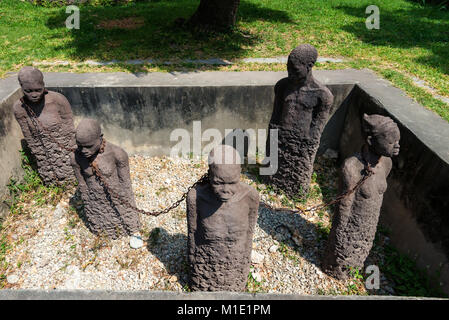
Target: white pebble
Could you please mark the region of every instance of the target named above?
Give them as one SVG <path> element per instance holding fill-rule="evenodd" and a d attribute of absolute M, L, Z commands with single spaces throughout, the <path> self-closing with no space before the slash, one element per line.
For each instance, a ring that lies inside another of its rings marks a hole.
<path fill-rule="evenodd" d="M 17 275 L 13 274 L 8 276 L 7 277 L 7 282 L 10 284 L 15 284 L 19 281 L 19 277 Z"/>
<path fill-rule="evenodd" d="M 143 247 L 143 241 L 141 237 L 139 236 L 132 236 L 130 237 L 130 241 L 129 243 L 131 248 L 135 249 L 139 249 L 139 248 Z"/>
<path fill-rule="evenodd" d="M 256 251 L 252 251 L 251 258 L 252 263 L 256 264 L 260 264 L 263 263 L 264 259 L 264 255 L 261 254 Z"/>

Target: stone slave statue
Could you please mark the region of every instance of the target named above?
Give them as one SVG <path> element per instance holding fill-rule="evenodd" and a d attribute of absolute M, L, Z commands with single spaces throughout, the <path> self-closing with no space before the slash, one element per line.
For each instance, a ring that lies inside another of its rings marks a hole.
<path fill-rule="evenodd" d="M 20 126 L 26 142 L 36 162 L 38 172 L 44 184 L 62 184 L 70 180 L 74 180 L 73 170 L 70 164 L 70 160 L 69 156 L 72 150 L 76 147 L 75 138 L 75 131 L 71 107 L 68 101 L 62 94 L 45 89 L 42 72 L 32 67 L 24 67 L 19 71 L 18 78 L 20 84 L 23 92 L 23 97 L 14 104 L 14 114 Z"/>
<path fill-rule="evenodd" d="M 364 114 L 362 122 L 366 142 L 361 151 L 346 159 L 342 168 L 341 191 L 345 192 L 353 188 L 360 180 L 367 170 L 372 170 L 372 175 L 368 177 L 358 189 L 340 202 L 338 209 L 333 218 L 332 225 L 326 250 L 323 257 L 323 269 L 328 274 L 343 280 L 347 278 L 349 267 L 359 268 L 363 266 L 372 246 L 374 240 L 383 199 L 383 195 L 387 188 L 387 178 L 392 168 L 392 162 L 391 157 L 399 155 L 399 148 L 400 132 L 398 126 L 391 118 L 379 115 L 368 115 Z"/>
<path fill-rule="evenodd" d="M 212 150 L 209 156 L 209 182 L 197 186 L 190 191 L 187 196 L 188 256 L 191 271 L 190 286 L 193 291 L 244 291 L 246 284 L 250 266 L 253 234 L 257 218 L 259 202 L 259 196 L 256 190 L 244 183 L 240 182 L 241 160 L 237 151 L 229 145 L 219 145 Z"/>
<path fill-rule="evenodd" d="M 313 170 L 313 165 L 323 129 L 328 120 L 333 100 L 333 95 L 327 88 L 316 80 L 312 74 L 312 68 L 317 60 L 318 52 L 312 45 L 304 44 L 295 48 L 289 55 L 287 65 L 288 77 L 280 80 L 275 86 L 275 98 L 273 111 L 269 125 L 269 129 L 278 129 L 278 169 L 276 173 L 270 176 L 265 176 L 267 182 L 282 190 L 292 198 L 301 198 L 307 194 Z M 269 135 L 267 140 L 266 153 L 270 155 Z"/>
<path fill-rule="evenodd" d="M 138 212 L 121 201 L 108 191 L 110 189 L 135 208 L 135 201 L 131 183 L 128 154 L 121 148 L 106 141 L 103 137 L 99 123 L 92 119 L 83 119 L 79 124 L 76 130 L 76 141 L 78 148 L 71 156 L 71 162 L 79 185 L 79 189 L 84 205 L 84 210 L 87 226 L 94 234 L 101 235 L 116 239 L 123 235 L 132 235 L 131 244 L 135 242 L 136 238 L 141 240 L 139 232 L 141 225 Z M 109 189 L 105 189 L 96 177 L 93 167 L 96 167 Z"/>

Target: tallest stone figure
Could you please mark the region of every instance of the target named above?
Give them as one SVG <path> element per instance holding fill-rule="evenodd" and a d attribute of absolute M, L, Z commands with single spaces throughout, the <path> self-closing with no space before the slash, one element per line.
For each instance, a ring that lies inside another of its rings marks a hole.
<path fill-rule="evenodd" d="M 276 173 L 266 177 L 267 182 L 282 190 L 292 198 L 301 198 L 307 194 L 313 170 L 313 165 L 323 129 L 328 120 L 333 100 L 333 96 L 329 89 L 317 81 L 311 73 L 318 56 L 317 50 L 309 44 L 302 44 L 294 49 L 289 55 L 287 65 L 288 77 L 280 80 L 275 86 L 275 98 L 273 111 L 269 125 L 269 129 L 278 129 L 278 169 Z M 266 151 L 268 156 L 270 155 L 269 136 Z"/>

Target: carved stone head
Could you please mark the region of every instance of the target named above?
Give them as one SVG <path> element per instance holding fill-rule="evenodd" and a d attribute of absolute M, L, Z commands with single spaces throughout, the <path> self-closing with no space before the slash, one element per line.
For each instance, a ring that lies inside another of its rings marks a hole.
<path fill-rule="evenodd" d="M 239 191 L 239 187 L 241 168 L 241 159 L 237 151 L 232 147 L 228 145 L 218 145 L 210 152 L 208 161 L 209 165 L 209 180 L 213 191 L 220 201 L 225 202 L 231 199 Z"/>
<path fill-rule="evenodd" d="M 37 103 L 41 101 L 45 93 L 45 87 L 43 79 L 43 75 L 41 71 L 31 66 L 27 66 L 22 68 L 19 72 L 18 77 L 19 83 L 22 88 L 23 93 L 25 97 L 29 102 L 33 103 Z"/>
<path fill-rule="evenodd" d="M 372 152 L 379 155 L 387 157 L 398 156 L 400 147 L 399 143 L 400 137 L 400 132 L 398 126 L 391 118 L 375 114 L 371 115 L 364 114 L 363 117 L 362 125 L 365 136 L 366 142 Z"/>
<path fill-rule="evenodd" d="M 310 75 L 313 67 L 317 59 L 318 55 L 316 48 L 311 45 L 307 44 L 301 44 L 292 51 L 289 56 L 287 64 L 288 76 L 289 80 L 293 83 L 300 83 L 305 81 Z"/>
<path fill-rule="evenodd" d="M 97 154 L 100 149 L 102 142 L 103 138 L 103 134 L 101 133 L 101 129 L 100 125 L 96 120 L 92 119 L 83 119 L 79 124 L 76 129 L 76 144 L 77 142 L 79 152 L 85 157 L 89 159 L 90 158 Z"/>

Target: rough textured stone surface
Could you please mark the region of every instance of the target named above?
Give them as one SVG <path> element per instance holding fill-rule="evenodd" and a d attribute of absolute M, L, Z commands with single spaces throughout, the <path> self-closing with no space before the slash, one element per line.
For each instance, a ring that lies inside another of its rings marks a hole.
<path fill-rule="evenodd" d="M 95 161 L 102 176 L 110 188 L 118 194 L 120 198 L 135 206 L 135 201 L 131 183 L 128 155 L 123 149 L 111 143 L 104 143 L 104 151 L 100 150 L 103 140 L 99 124 L 93 119 L 83 119 L 77 127 L 76 138 L 78 149 L 71 155 L 71 161 L 79 184 L 79 188 L 84 205 L 84 212 L 87 226 L 93 233 L 106 236 L 115 239 L 125 234 L 130 235 L 140 230 L 140 219 L 137 211 L 123 204 L 114 197 L 110 197 L 108 193 L 95 176 L 90 163 Z"/>
<path fill-rule="evenodd" d="M 198 186 L 189 192 L 187 198 L 188 246 L 188 257 L 191 269 L 190 282 L 191 289 L 195 291 L 244 291 L 250 267 L 252 246 L 252 239 L 257 217 L 259 202 L 259 193 L 253 188 L 240 182 L 240 164 L 219 164 L 213 160 L 221 150 L 227 150 L 223 153 L 230 153 L 239 158 L 236 150 L 229 146 L 220 145 L 213 149 L 209 158 L 209 166 L 210 182 Z"/>
<path fill-rule="evenodd" d="M 317 81 L 312 75 L 312 68 L 317 58 L 317 53 L 315 47 L 308 45 L 300 45 L 291 52 L 287 63 L 288 77 L 280 80 L 275 87 L 275 98 L 273 112 L 269 125 L 269 129 L 278 129 L 278 170 L 273 176 L 266 176 L 267 181 L 279 188 L 291 197 L 301 197 L 308 192 L 311 177 L 313 170 L 313 163 L 319 147 L 322 132 L 329 117 L 333 100 L 333 96 L 329 89 Z M 267 155 L 270 155 L 269 140 L 267 139 Z"/>
<path fill-rule="evenodd" d="M 75 132 L 72 113 L 70 103 L 62 94 L 45 90 L 42 73 L 37 69 L 30 67 L 24 67 L 19 73 L 19 82 L 24 93 L 23 100 L 19 100 L 13 105 L 14 114 L 20 126 L 25 139 L 36 162 L 39 174 L 45 184 L 49 184 L 54 183 L 59 184 L 69 180 L 74 179 L 73 170 L 70 164 L 70 151 L 61 148 L 54 140 L 50 138 L 50 135 L 62 145 L 70 149 L 75 147 Z M 26 104 L 34 112 L 37 118 L 36 122 L 38 126 L 42 125 L 44 129 L 40 128 L 36 128 L 31 119 L 33 116 L 27 109 Z"/>
<path fill-rule="evenodd" d="M 399 154 L 399 144 L 400 134 L 398 126 L 388 117 L 377 115 L 368 116 L 365 114 L 363 118 L 363 126 L 366 139 L 366 143 L 363 147 L 361 152 L 345 160 L 342 169 L 342 178 L 341 193 L 345 192 L 354 187 L 361 178 L 366 166 L 370 165 L 374 173 L 353 193 L 341 201 L 332 222 L 332 227 L 323 261 L 323 268 L 326 273 L 340 279 L 346 279 L 348 275 L 348 267 L 362 268 L 371 249 L 375 236 L 384 194 L 387 188 L 387 179 L 392 167 L 391 157 Z"/>

